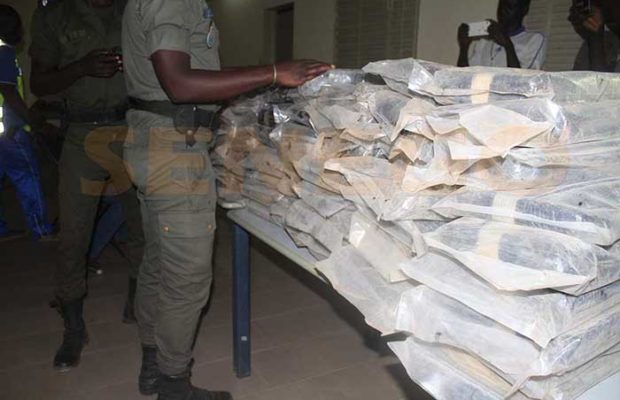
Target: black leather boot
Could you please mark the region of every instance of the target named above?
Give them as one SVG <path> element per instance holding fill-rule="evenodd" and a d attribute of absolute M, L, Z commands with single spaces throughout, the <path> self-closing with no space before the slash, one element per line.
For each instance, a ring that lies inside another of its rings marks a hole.
<path fill-rule="evenodd" d="M 214 392 L 194 387 L 190 381 L 190 373 L 189 372 L 176 376 L 166 376 L 162 375 L 159 393 L 158 400 L 233 400 L 232 395 L 228 392 Z"/>
<path fill-rule="evenodd" d="M 157 348 L 153 346 L 146 346 L 142 345 L 142 364 L 139 377 L 139 390 L 142 395 L 152 395 L 158 392 L 160 382 L 161 374 L 158 367 L 156 359 L 157 357 Z"/>
<path fill-rule="evenodd" d="M 79 364 L 81 353 L 84 346 L 88 341 L 88 337 L 83 318 L 83 300 L 79 299 L 71 302 L 64 302 L 60 301 L 60 306 L 65 328 L 63 337 L 63 341 L 54 358 L 54 368 L 62 372 L 66 372 Z"/>
<path fill-rule="evenodd" d="M 129 278 L 128 290 L 128 294 L 125 305 L 123 313 L 123 317 L 122 322 L 128 324 L 135 324 L 136 320 L 134 308 L 136 288 L 137 286 L 137 278 Z"/>

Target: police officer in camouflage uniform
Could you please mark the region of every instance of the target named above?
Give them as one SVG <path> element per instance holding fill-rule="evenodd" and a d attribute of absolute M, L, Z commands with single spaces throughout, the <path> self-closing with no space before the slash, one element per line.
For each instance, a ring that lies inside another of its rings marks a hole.
<path fill-rule="evenodd" d="M 38 9 L 33 16 L 31 55 L 32 59 L 31 90 L 38 96 L 59 95 L 65 100 L 68 125 L 60 163 L 60 240 L 55 293 L 60 304 L 65 326 L 64 339 L 54 359 L 54 367 L 64 371 L 78 364 L 83 345 L 88 341 L 82 314 L 83 300 L 86 294 L 87 256 L 101 194 L 106 185 L 113 187 L 124 207 L 129 234 L 127 255 L 131 265 L 130 278 L 130 291 L 126 307 L 126 317 L 130 317 L 133 307 L 132 293 L 135 289 L 137 272 L 142 257 L 143 239 L 138 200 L 122 161 L 122 144 L 127 134 L 125 118 L 127 99 L 120 53 L 122 15 L 126 0 L 58 0 Z"/>
<path fill-rule="evenodd" d="M 204 0 L 129 0 L 123 20 L 123 53 L 127 84 L 132 108 L 127 114 L 131 134 L 125 144 L 125 156 L 141 199 L 146 242 L 144 263 L 140 271 L 136 301 L 136 313 L 143 350 L 143 362 L 138 385 L 143 394 L 159 393 L 159 400 L 177 400 L 231 399 L 230 394 L 223 392 L 211 392 L 193 387 L 190 382 L 191 349 L 200 314 L 208 299 L 212 277 L 211 261 L 215 226 L 216 195 L 214 174 L 209 157 L 208 150 L 217 103 L 256 89 L 274 84 L 295 87 L 331 68 L 328 64 L 312 61 L 290 62 L 267 66 L 220 70 L 218 53 L 219 39 L 212 11 Z"/>

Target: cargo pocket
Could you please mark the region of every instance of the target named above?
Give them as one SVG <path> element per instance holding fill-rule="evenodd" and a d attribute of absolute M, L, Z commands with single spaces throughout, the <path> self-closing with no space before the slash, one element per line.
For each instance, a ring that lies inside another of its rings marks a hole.
<path fill-rule="evenodd" d="M 209 284 L 212 274 L 212 260 L 214 236 L 216 225 L 215 212 L 205 210 L 198 212 L 174 212 L 160 213 L 158 219 L 160 242 L 160 250 L 162 266 L 162 278 L 164 282 L 175 282 L 167 285 L 177 288 L 182 296 L 181 290 L 202 290 L 201 286 L 193 289 L 192 284 Z"/>

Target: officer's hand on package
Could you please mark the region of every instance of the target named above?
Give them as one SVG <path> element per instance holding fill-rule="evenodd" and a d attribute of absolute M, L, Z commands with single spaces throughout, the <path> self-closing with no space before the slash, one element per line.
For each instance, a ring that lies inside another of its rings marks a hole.
<path fill-rule="evenodd" d="M 504 33 L 501 27 L 497 21 L 491 20 L 489 19 L 490 24 L 488 30 L 489 38 L 502 47 L 506 47 L 512 44 L 509 37 Z"/>
<path fill-rule="evenodd" d="M 91 52 L 79 61 L 84 75 L 93 77 L 104 78 L 109 78 L 113 76 L 122 69 L 122 61 L 120 56 L 115 52 L 105 49 L 98 49 Z"/>
<path fill-rule="evenodd" d="M 314 60 L 303 60 L 299 61 L 284 62 L 276 64 L 277 75 L 276 80 L 276 84 L 286 87 L 297 87 L 333 68 L 335 66 Z"/>
<path fill-rule="evenodd" d="M 457 39 L 460 48 L 466 48 L 470 46 L 473 40 L 469 35 L 469 25 L 465 23 L 463 23 L 459 26 L 458 30 Z"/>

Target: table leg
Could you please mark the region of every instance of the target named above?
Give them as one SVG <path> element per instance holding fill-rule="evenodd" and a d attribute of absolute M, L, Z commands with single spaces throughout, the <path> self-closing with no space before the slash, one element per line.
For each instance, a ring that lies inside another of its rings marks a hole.
<path fill-rule="evenodd" d="M 237 224 L 233 224 L 233 319 L 234 367 L 237 377 L 241 378 L 250 376 L 251 372 L 251 351 L 250 328 L 250 262 L 249 233 Z"/>

